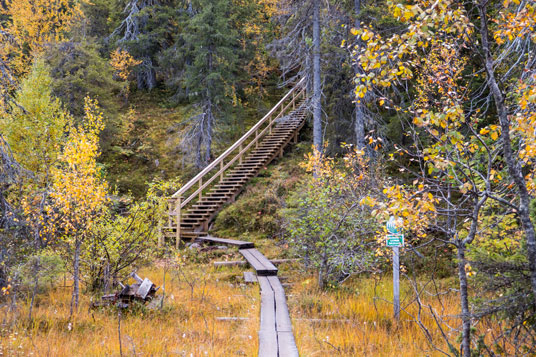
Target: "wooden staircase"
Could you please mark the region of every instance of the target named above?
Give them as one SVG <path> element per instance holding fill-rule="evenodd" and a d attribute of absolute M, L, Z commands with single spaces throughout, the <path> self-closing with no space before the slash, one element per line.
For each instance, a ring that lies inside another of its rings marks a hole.
<path fill-rule="evenodd" d="M 243 189 L 245 184 L 263 168 L 276 158 L 282 156 L 285 148 L 291 141 L 297 142 L 298 134 L 305 122 L 307 111 L 304 104 L 306 97 L 305 82 L 303 78 L 271 110 L 240 139 L 173 195 L 169 200 L 169 216 L 167 224 L 163 230 L 163 237 L 175 238 L 175 243 L 178 248 L 181 239 L 194 238 L 206 234 L 209 224 L 226 203 L 234 201 L 236 197 Z"/>

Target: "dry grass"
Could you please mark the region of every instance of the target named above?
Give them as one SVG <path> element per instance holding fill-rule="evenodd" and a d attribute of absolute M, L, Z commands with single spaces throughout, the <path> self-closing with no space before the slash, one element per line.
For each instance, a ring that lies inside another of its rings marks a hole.
<path fill-rule="evenodd" d="M 214 268 L 205 256 L 200 262 L 183 266 L 181 274 L 176 270 L 168 272 L 166 280 L 166 300 L 164 310 L 150 311 L 141 308 L 122 317 L 121 327 L 123 356 L 165 356 L 169 355 L 188 356 L 257 356 L 260 299 L 258 285 L 243 285 L 241 277 L 244 268 L 237 267 Z M 346 282 L 341 290 L 319 291 L 313 276 L 301 274 L 293 266 L 282 266 L 280 276 L 289 277 L 290 286 L 286 290 L 296 340 L 301 356 L 435 356 L 441 354 L 431 348 L 422 330 L 414 320 L 418 306 L 410 299 L 413 295 L 407 283 L 402 286 L 404 312 L 399 323 L 393 323 L 391 299 L 392 288 L 389 276 L 377 281 L 371 278 L 358 279 Z M 9 313 L 6 306 L 0 310 L 0 316 L 4 321 L 0 337 L 0 355 L 73 356 L 119 356 L 119 350 L 117 310 L 89 310 L 90 301 L 86 295 L 83 299 L 79 311 L 70 328 L 68 318 L 71 289 L 59 287 L 39 297 L 38 305 L 34 310 L 34 322 L 30 325 L 27 319 L 28 303 L 19 301 L 18 314 Z M 425 305 L 430 305 L 444 316 L 453 316 L 446 322 L 455 327 L 461 322 L 454 316 L 459 313 L 457 295 L 443 295 L 441 301 L 430 296 L 421 302 Z M 430 328 L 432 340 L 440 348 L 449 351 L 428 311 L 423 311 L 422 323 Z M 142 276 L 147 276 L 158 285 L 162 285 L 163 267 L 156 265 L 138 272 Z M 216 317 L 247 317 L 241 321 L 217 321 Z M 278 249 L 272 246 L 268 255 L 276 257 Z M 455 342 L 458 332 L 451 331 L 449 337 Z M 226 256 L 232 260 L 239 258 L 235 252 Z"/>
<path fill-rule="evenodd" d="M 144 309 L 123 315 L 121 323 L 122 344 L 123 356 L 141 355 L 148 356 L 249 356 L 256 355 L 258 346 L 257 331 L 259 323 L 259 292 L 257 286 L 239 284 L 235 278 L 242 271 L 229 269 L 224 272 L 215 271 L 207 266 L 197 266 L 184 272 L 187 279 L 176 272 L 168 272 L 166 280 L 166 293 L 168 297 L 162 311 L 148 311 Z M 30 325 L 27 319 L 27 303 L 20 303 L 17 316 L 7 312 L 7 306 L 0 311 L 8 323 L 10 319 L 17 318 L 11 328 L 3 327 L 0 342 L 0 354 L 6 355 L 65 356 L 118 356 L 120 352 L 118 334 L 118 316 L 116 310 L 89 311 L 90 302 L 87 296 L 82 299 L 80 309 L 70 327 L 68 320 L 71 289 L 59 287 L 40 297 L 38 306 L 34 310 L 34 322 Z M 142 276 L 147 276 L 161 287 L 163 275 L 163 268 L 153 267 L 138 272 Z M 250 318 L 242 321 L 217 321 L 215 317 L 236 316 Z M 191 285 L 194 275 L 197 280 Z"/>
<path fill-rule="evenodd" d="M 317 291 L 313 278 L 295 282 L 288 293 L 289 306 L 293 320 L 293 325 L 299 350 L 305 356 L 329 356 L 333 355 L 348 356 L 427 356 L 442 355 L 438 352 L 431 350 L 423 332 L 408 313 L 402 311 L 399 324 L 393 321 L 393 305 L 388 301 L 392 300 L 392 285 L 387 278 L 379 282 L 369 279 L 360 280 L 350 284 L 351 289 L 328 292 Z M 456 296 L 443 297 L 443 313 L 455 315 L 457 311 Z M 438 330 L 434 329 L 432 335 L 434 341 L 440 347 L 448 350 L 442 340 Z M 425 314 L 421 317 L 425 325 L 433 326 L 432 316 Z M 403 301 L 403 306 L 412 314 L 416 314 L 416 305 L 406 306 Z M 437 300 L 430 299 L 429 303 L 435 308 L 440 308 Z M 456 318 L 448 322 L 457 324 Z"/>

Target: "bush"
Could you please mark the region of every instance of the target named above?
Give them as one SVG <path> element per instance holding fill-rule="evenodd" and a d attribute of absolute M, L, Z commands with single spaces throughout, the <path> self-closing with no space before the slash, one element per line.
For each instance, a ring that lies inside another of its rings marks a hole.
<path fill-rule="evenodd" d="M 321 157 L 317 153 L 309 157 L 309 161 L 305 165 L 309 171 L 316 170 L 316 177 L 310 176 L 288 200 L 289 207 L 285 212 L 290 246 L 294 253 L 303 259 L 305 266 L 314 268 L 318 274 L 318 283 L 321 288 L 337 284 L 353 274 L 372 271 L 378 268 L 380 258 L 375 254 L 378 247 L 375 235 L 380 227 L 372 214 L 372 208 L 367 204 L 379 190 L 377 175 L 361 152 L 352 151 L 345 157 L 344 164 L 337 164 L 332 160 Z"/>
<path fill-rule="evenodd" d="M 13 272 L 19 291 L 30 295 L 36 288 L 36 293 L 43 293 L 49 288 L 51 288 L 61 274 L 65 272 L 65 266 L 63 261 L 60 256 L 48 250 L 43 250 L 29 257 L 27 261 Z"/>

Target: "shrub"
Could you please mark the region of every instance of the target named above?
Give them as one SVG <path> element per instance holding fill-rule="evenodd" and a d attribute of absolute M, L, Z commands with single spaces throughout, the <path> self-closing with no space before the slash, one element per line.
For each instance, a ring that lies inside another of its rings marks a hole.
<path fill-rule="evenodd" d="M 294 253 L 303 259 L 305 266 L 314 268 L 318 274 L 318 284 L 322 288 L 339 283 L 353 274 L 375 270 L 379 265 L 379 257 L 375 254 L 377 246 L 375 235 L 380 226 L 372 214 L 372 209 L 368 203 L 375 194 L 379 195 L 378 174 L 360 151 L 350 151 L 345 157 L 343 163 L 336 164 L 334 160 L 321 157 L 317 152 L 311 155 L 305 165 L 310 172 L 315 170 L 316 176 L 311 175 L 288 200 L 289 207 L 285 212 L 289 244 Z"/>

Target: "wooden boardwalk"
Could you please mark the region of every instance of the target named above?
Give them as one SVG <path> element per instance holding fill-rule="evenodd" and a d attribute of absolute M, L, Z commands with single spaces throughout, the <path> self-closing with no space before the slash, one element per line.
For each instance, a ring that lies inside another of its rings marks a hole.
<path fill-rule="evenodd" d="M 285 295 L 284 289 L 277 275 L 278 269 L 262 254 L 256 249 L 252 248 L 254 243 L 235 240 L 210 237 L 202 237 L 198 240 L 212 243 L 227 244 L 239 247 L 239 251 L 253 268 L 256 270 L 257 276 L 255 277 L 252 273 L 244 274 L 246 281 L 251 282 L 257 281 L 260 285 L 261 301 L 260 324 L 259 333 L 259 346 L 258 357 L 294 357 L 299 355 L 292 330 L 292 326 Z M 250 243 L 251 247 L 242 248 L 246 243 Z"/>

